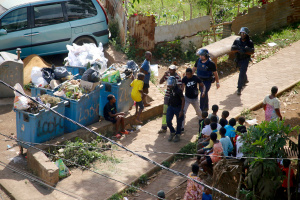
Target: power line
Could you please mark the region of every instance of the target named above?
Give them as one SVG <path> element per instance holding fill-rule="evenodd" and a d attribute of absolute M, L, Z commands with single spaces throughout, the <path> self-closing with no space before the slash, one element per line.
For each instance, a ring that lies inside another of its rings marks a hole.
<path fill-rule="evenodd" d="M 222 191 L 218 189 L 205 184 L 202 182 L 196 180 L 182 173 L 164 166 L 146 157 L 134 152 L 126 147 L 122 146 L 124 145 L 119 144 L 113 140 L 106 137 L 97 133 L 96 132 L 69 118 L 61 114 L 49 107 L 43 104 L 42 104 L 31 97 L 27 95 L 22 93 L 3 81 L 1 79 L 0 82 L 1 83 L 13 90 L 24 96 L 28 98 L 34 102 L 40 105 L 56 114 L 64 119 L 65 119 L 94 134 L 118 146 L 144 160 L 158 166 L 179 176 L 185 177 L 186 178 L 212 190 L 216 191 L 220 193 L 229 198 L 234 199 L 238 199 L 234 197 L 230 195 L 229 195 Z"/>
<path fill-rule="evenodd" d="M 100 173 L 96 171 L 90 169 L 84 166 L 78 164 L 68 159 L 63 158 L 59 156 L 55 155 L 45 151 L 34 146 L 30 145 L 27 143 L 11 137 L 7 135 L 0 133 L 0 135 L 5 136 L 18 142 L 21 143 L 25 144 L 48 155 L 53 156 L 57 158 L 59 158 L 76 166 L 81 168 L 92 172 L 102 176 L 104 177 L 120 183 L 125 185 L 129 187 L 132 187 L 145 193 L 155 197 L 159 199 L 163 199 L 149 192 L 132 185 L 130 185 L 126 183 L 116 179 L 110 177 L 106 175 Z"/>
<path fill-rule="evenodd" d="M 11 166 L 8 166 L 10 165 L 5 163 L 1 161 L 0 160 L 0 165 L 7 168 L 8 169 L 28 178 L 41 184 L 54 190 L 56 190 L 75 199 L 82 199 L 82 197 L 79 198 L 71 194 L 69 194 L 66 192 L 51 186 L 46 183 L 42 181 L 40 181 L 40 180 L 25 172 L 22 172 L 22 171 L 15 168 Z"/>
<path fill-rule="evenodd" d="M 286 159 L 291 160 L 300 160 L 299 158 L 295 157 L 285 158 L 279 157 L 273 158 L 275 157 L 253 157 L 247 156 L 249 157 L 244 156 L 238 157 L 230 156 L 212 155 L 200 154 L 194 153 L 196 154 L 182 153 L 163 152 L 155 151 L 137 151 L 131 150 L 137 153 L 141 153 L 158 154 L 180 155 L 187 156 L 208 156 L 225 158 L 236 159 L 238 160 L 243 158 L 246 159 L 255 159 L 274 160 L 278 160 L 282 159 L 282 160 Z M 43 143 L 39 143 L 27 142 L 23 141 L 23 143 L 28 144 L 38 145 L 42 145 L 54 147 L 64 147 L 79 148 L 96 149 L 106 151 L 110 151 L 108 150 L 115 151 L 119 151 L 126 152 L 126 150 L 109 148 L 105 148 L 89 146 L 77 146 L 63 145 L 59 145 Z M 88 143 L 82 143 L 85 144 L 90 144 Z M 10 140 L 13 141 L 15 140 Z"/>

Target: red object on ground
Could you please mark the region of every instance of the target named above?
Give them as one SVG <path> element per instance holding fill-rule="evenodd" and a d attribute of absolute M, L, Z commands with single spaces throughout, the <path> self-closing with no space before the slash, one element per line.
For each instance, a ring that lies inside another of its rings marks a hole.
<path fill-rule="evenodd" d="M 122 134 L 124 134 L 128 135 L 130 133 L 126 130 L 124 131 L 119 132 Z"/>
<path fill-rule="evenodd" d="M 122 136 L 119 134 L 118 133 L 115 137 L 118 139 L 120 139 Z"/>

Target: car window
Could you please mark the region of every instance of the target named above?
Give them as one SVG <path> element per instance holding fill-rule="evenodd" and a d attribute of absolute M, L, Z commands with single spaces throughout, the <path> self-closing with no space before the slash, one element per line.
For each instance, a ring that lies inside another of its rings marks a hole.
<path fill-rule="evenodd" d="M 26 8 L 21 8 L 13 11 L 5 15 L 1 20 L 1 28 L 7 29 L 5 30 L 8 32 L 12 32 L 25 29 L 28 28 L 27 17 L 27 8 L 25 7 Z"/>
<path fill-rule="evenodd" d="M 92 1 L 90 0 L 71 0 L 66 2 L 67 12 L 68 16 L 68 20 L 70 21 L 87 18 L 96 16 L 97 15 L 97 11 Z"/>
<path fill-rule="evenodd" d="M 34 6 L 34 19 L 35 27 L 39 27 L 44 26 L 56 24 L 64 22 L 62 7 L 60 3 L 55 3 L 57 4 L 51 4 L 39 6 Z"/>

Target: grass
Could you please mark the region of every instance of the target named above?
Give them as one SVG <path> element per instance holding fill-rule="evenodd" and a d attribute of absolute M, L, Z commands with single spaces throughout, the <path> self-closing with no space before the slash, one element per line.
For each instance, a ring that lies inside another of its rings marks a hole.
<path fill-rule="evenodd" d="M 253 119 L 252 115 L 252 111 L 248 109 L 245 109 L 241 112 L 241 116 L 245 117 L 246 120 L 250 120 Z"/>

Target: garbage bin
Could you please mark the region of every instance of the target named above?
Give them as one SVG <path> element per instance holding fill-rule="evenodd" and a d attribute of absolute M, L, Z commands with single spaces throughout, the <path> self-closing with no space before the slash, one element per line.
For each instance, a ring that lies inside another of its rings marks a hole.
<path fill-rule="evenodd" d="M 119 83 L 110 83 L 102 82 L 103 86 L 100 91 L 100 95 L 99 100 L 100 101 L 99 108 L 99 115 L 103 117 L 103 111 L 104 107 L 108 101 L 106 97 L 110 94 L 112 94 L 116 97 L 116 102 L 117 112 L 125 112 L 129 111 L 129 108 L 134 105 L 132 104 L 134 103 L 131 97 L 131 93 L 132 89 L 130 85 L 132 81 L 133 80 L 129 78 L 123 80 Z"/>
<path fill-rule="evenodd" d="M 16 113 L 17 137 L 17 139 L 24 142 L 35 143 L 42 143 L 64 134 L 64 119 L 51 111 L 43 109 L 39 113 L 35 114 L 29 113 L 21 110 L 13 109 Z M 60 114 L 65 115 L 65 105 L 69 102 L 62 101 L 52 108 Z M 23 143 L 18 144 L 27 149 L 29 146 Z M 33 143 L 29 145 L 34 145 Z"/>
<path fill-rule="evenodd" d="M 20 83 L 23 88 L 23 63 L 21 59 L 19 61 L 17 55 L 5 52 L 0 52 L 0 80 L 1 80 L 7 83 L 13 87 L 16 83 Z M 0 98 L 10 97 L 14 97 L 14 91 L 9 88 L 1 84 L 0 85 Z"/>

